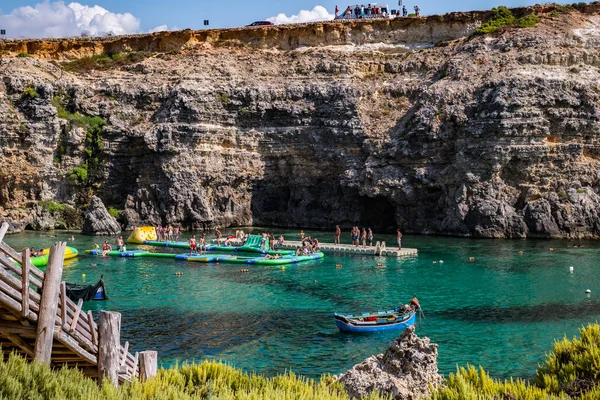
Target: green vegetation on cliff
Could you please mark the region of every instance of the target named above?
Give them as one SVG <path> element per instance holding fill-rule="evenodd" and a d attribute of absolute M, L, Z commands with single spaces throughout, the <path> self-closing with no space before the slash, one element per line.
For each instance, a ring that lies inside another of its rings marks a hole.
<path fill-rule="evenodd" d="M 55 96 L 52 100 L 52 105 L 56 108 L 59 118 L 65 119 L 74 125 L 85 129 L 86 133 L 84 156 L 84 161 L 82 165 L 73 169 L 69 174 L 69 179 L 75 182 L 87 182 L 91 172 L 95 172 L 99 168 L 101 161 L 101 156 L 103 149 L 103 144 L 101 136 L 102 128 L 107 124 L 105 120 L 98 116 L 88 116 L 77 112 L 73 113 L 69 112 L 63 105 L 61 96 Z M 59 161 L 62 157 L 61 150 L 59 153 Z"/>
<path fill-rule="evenodd" d="M 52 399 L 57 398 L 98 399 L 305 399 L 339 400 L 348 398 L 341 384 L 335 382 L 327 375 L 318 382 L 289 373 L 271 378 L 244 372 L 220 363 L 206 361 L 197 365 L 187 365 L 158 372 L 158 376 L 144 383 L 135 382 L 116 388 L 108 385 L 100 386 L 77 370 L 66 368 L 54 370 L 36 363 L 30 364 L 23 358 L 13 354 L 6 358 L 0 354 L 0 398 Z M 445 386 L 433 394 L 432 400 L 486 400 L 509 399 L 513 400 L 572 399 L 592 400 L 600 398 L 600 325 L 594 324 L 581 329 L 579 339 L 557 341 L 543 366 L 539 367 L 535 378 L 531 383 L 517 378 L 503 381 L 491 379 L 484 370 L 473 367 L 460 368 L 444 380 Z M 376 392 L 368 397 L 373 400 L 380 398 Z"/>
<path fill-rule="evenodd" d="M 521 28 L 533 27 L 540 22 L 540 18 L 533 14 L 518 18 L 513 15 L 511 10 L 504 6 L 500 6 L 492 9 L 494 16 L 479 27 L 474 33 L 476 35 L 480 35 L 492 33 L 501 28 L 511 26 Z"/>
<path fill-rule="evenodd" d="M 91 70 L 106 70 L 132 64 L 139 63 L 152 54 L 141 51 L 139 52 L 112 53 L 96 55 L 89 57 L 84 57 L 64 64 L 64 69 L 71 72 L 85 72 Z"/>

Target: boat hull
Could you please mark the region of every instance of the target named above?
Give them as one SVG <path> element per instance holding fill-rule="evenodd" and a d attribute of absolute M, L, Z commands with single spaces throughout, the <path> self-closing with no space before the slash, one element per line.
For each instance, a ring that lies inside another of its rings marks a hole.
<path fill-rule="evenodd" d="M 416 320 L 416 311 L 411 316 L 405 319 L 387 324 L 359 325 L 352 324 L 349 320 L 345 320 L 338 318 L 337 313 L 335 318 L 336 325 L 341 332 L 364 333 L 372 333 L 406 329 L 406 328 L 415 324 Z"/>

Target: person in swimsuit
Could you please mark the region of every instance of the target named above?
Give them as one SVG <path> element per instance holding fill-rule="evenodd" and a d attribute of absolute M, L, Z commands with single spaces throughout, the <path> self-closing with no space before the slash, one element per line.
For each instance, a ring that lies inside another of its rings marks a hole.
<path fill-rule="evenodd" d="M 401 250 L 402 246 L 401 244 L 402 234 L 399 228 L 397 230 L 397 239 L 398 249 Z"/>
<path fill-rule="evenodd" d="M 363 248 L 366 248 L 367 233 L 365 228 L 363 226 L 361 234 L 361 240 Z"/>
<path fill-rule="evenodd" d="M 122 236 L 120 236 L 117 240 L 118 251 L 120 252 L 124 252 L 123 251 L 124 242 Z"/>
<path fill-rule="evenodd" d="M 266 246 L 267 234 L 263 232 L 262 235 L 261 240 L 261 244 L 260 246 L 261 250 L 266 250 Z"/>
<path fill-rule="evenodd" d="M 231 245 L 229 238 L 227 237 L 224 242 L 224 246 L 228 247 L 232 246 Z"/>
<path fill-rule="evenodd" d="M 221 239 L 222 235 L 221 231 L 217 228 L 215 228 L 216 242 L 218 247 L 219 246 L 221 245 Z"/>
<path fill-rule="evenodd" d="M 172 242 L 173 240 L 173 227 L 170 225 L 168 225 L 167 232 L 168 237 L 168 241 Z"/>
<path fill-rule="evenodd" d="M 175 242 L 178 242 L 179 241 L 180 233 L 180 228 L 178 227 L 177 226 L 174 230 L 174 238 Z"/>
<path fill-rule="evenodd" d="M 105 241 L 102 246 L 102 252 L 101 256 L 106 256 L 109 251 L 112 251 L 112 248 L 108 242 L 109 241 Z"/>
<path fill-rule="evenodd" d="M 370 227 L 367 230 L 367 237 L 369 244 L 370 248 L 373 244 L 373 233 Z"/>
<path fill-rule="evenodd" d="M 195 256 L 197 247 L 195 235 L 193 235 L 189 240 L 190 250 L 190 254 Z"/>
<path fill-rule="evenodd" d="M 340 244 L 341 230 L 339 226 L 340 225 L 336 225 L 336 227 L 334 239 L 334 244 Z"/>
<path fill-rule="evenodd" d="M 199 244 L 199 249 L 200 255 L 204 255 L 206 252 L 206 243 L 205 236 L 204 234 L 200 237 Z"/>
<path fill-rule="evenodd" d="M 355 226 L 352 231 L 352 244 L 357 247 L 359 246 L 359 239 L 360 231 L 358 227 L 359 226 Z"/>

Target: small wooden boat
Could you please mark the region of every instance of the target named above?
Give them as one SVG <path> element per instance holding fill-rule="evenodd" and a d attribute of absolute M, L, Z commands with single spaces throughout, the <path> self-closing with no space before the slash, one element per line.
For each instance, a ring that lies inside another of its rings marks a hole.
<path fill-rule="evenodd" d="M 401 306 L 391 310 L 384 311 L 380 311 L 373 313 L 363 313 L 360 315 L 334 313 L 336 326 L 343 332 L 364 333 L 370 333 L 404 329 L 415 324 L 417 312 L 420 307 L 417 299 L 413 298 L 410 304 Z"/>
<path fill-rule="evenodd" d="M 66 283 L 66 294 L 72 301 L 77 302 L 80 298 L 84 301 L 97 300 L 107 300 L 108 298 L 105 287 L 104 280 L 103 282 L 102 276 L 99 281 L 94 285 L 82 285 L 71 283 Z"/>

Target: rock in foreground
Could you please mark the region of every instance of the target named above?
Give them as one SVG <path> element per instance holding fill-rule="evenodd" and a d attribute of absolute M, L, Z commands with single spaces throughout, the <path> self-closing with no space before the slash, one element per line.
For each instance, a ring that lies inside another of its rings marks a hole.
<path fill-rule="evenodd" d="M 372 391 L 377 390 L 383 395 L 391 396 L 394 400 L 405 399 L 418 399 L 431 395 L 430 385 L 435 389 L 442 383 L 442 377 L 438 374 L 437 357 L 438 353 L 437 344 L 431 344 L 429 338 L 419 338 L 414 332 L 414 327 L 409 327 L 392 343 L 385 353 L 370 357 L 361 363 L 356 365 L 338 378 L 344 385 L 350 397 L 357 398 L 368 395 Z"/>
<path fill-rule="evenodd" d="M 121 228 L 117 221 L 110 215 L 100 198 L 93 196 L 90 201 L 90 205 L 88 211 L 86 212 L 85 219 L 82 230 L 82 234 L 93 235 L 115 235 L 121 233 Z"/>

